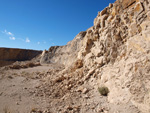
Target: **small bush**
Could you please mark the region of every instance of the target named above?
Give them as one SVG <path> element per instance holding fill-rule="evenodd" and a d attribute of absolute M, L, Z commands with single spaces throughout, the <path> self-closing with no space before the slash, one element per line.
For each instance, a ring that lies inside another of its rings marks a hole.
<path fill-rule="evenodd" d="M 29 63 L 28 62 L 27 67 L 34 67 L 36 65 L 33 63 Z"/>
<path fill-rule="evenodd" d="M 22 67 L 19 65 L 14 65 L 10 66 L 10 69 L 20 69 Z"/>
<path fill-rule="evenodd" d="M 98 90 L 101 95 L 106 96 L 108 95 L 109 91 L 109 89 L 107 87 L 103 86 L 104 87 L 99 87 Z"/>

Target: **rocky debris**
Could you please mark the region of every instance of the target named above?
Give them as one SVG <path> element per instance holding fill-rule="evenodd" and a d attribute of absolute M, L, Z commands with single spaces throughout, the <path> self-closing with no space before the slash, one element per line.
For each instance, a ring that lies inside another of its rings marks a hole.
<path fill-rule="evenodd" d="M 15 64 L 9 66 L 5 66 L 5 69 L 16 69 L 29 68 L 38 66 L 42 66 L 41 65 L 40 63 L 28 62 L 26 63 L 21 64 L 17 63 L 13 63 Z"/>
<path fill-rule="evenodd" d="M 113 113 L 117 112 L 124 113 L 150 113 L 149 91 L 150 79 L 149 80 L 150 70 L 150 44 L 149 46 L 150 38 L 150 10 L 150 2 L 147 0 L 116 0 L 115 4 L 111 4 L 100 12 L 99 11 L 97 16 L 94 20 L 94 25 L 88 29 L 84 32 L 80 32 L 73 40 L 69 42 L 64 46 L 56 46 L 52 47 L 47 51 L 43 51 L 40 62 L 44 64 L 52 63 L 57 64 L 56 68 L 53 64 L 53 69 L 49 69 L 47 72 L 39 73 L 32 73 L 38 75 L 41 80 L 41 84 L 37 87 L 33 94 L 40 98 L 46 98 L 49 105 L 48 112 L 59 112 L 70 113 L 74 112 L 81 113 L 98 113 L 96 112 L 105 113 Z M 99 86 L 104 86 L 108 88 L 109 92 L 106 97 L 100 95 L 97 90 Z M 61 68 L 60 65 L 64 65 Z"/>
<path fill-rule="evenodd" d="M 87 87 L 86 89 L 85 87 L 82 92 L 84 93 L 82 94 L 86 94 L 88 91 Z"/>
<path fill-rule="evenodd" d="M 69 66 L 64 59 L 63 63 L 69 71 L 70 67 L 73 71 L 67 76 L 72 75 L 70 79 L 77 74 L 77 70 L 83 69 L 83 76 L 79 80 L 77 76 L 76 80 L 80 81 L 74 81 L 72 85 L 66 85 L 67 90 L 73 90 L 76 83 L 74 82 L 85 84 L 91 80 L 96 77 L 101 79 L 95 79 L 95 83 L 97 80 L 97 84 L 107 86 L 110 90 L 108 97 L 108 101 L 111 103 L 115 103 L 124 104 L 130 101 L 132 105 L 137 107 L 143 112 L 148 112 L 149 110 L 148 106 L 149 106 L 147 102 L 144 102 L 144 98 L 148 98 L 148 94 L 145 93 L 150 89 L 146 89 L 146 84 L 139 82 L 139 86 L 135 86 L 132 84 L 137 84 L 137 81 L 141 81 L 140 80 L 141 73 L 138 77 L 133 78 L 136 72 L 140 68 L 133 69 L 129 69 L 128 65 L 134 65 L 138 62 L 142 63 L 142 54 L 144 59 L 149 57 L 149 24 L 149 2 L 146 0 L 139 1 L 139 0 L 118 0 L 113 4 L 111 4 L 100 12 L 99 11 L 97 16 L 94 20 L 94 26 L 88 29 L 87 30 L 79 44 L 80 45 L 77 46 L 81 48 L 76 51 L 71 50 L 76 53 L 77 57 L 72 57 L 72 59 L 81 59 L 76 61 L 74 68 L 67 66 Z M 78 38 L 76 38 L 65 46 L 58 50 L 65 53 L 62 54 L 69 54 L 62 49 L 68 47 L 76 47 L 74 46 L 68 46 L 73 44 Z M 81 86 L 75 90 L 79 93 L 83 91 L 84 87 Z M 146 71 L 145 68 L 148 64 L 147 64 L 141 69 Z M 57 59 L 57 54 L 55 53 L 53 57 Z M 68 78 L 60 82 L 65 82 Z M 63 60 L 65 57 L 63 55 Z M 71 63 L 73 61 L 70 59 Z M 132 88 L 132 93 L 130 92 Z"/>
<path fill-rule="evenodd" d="M 130 6 L 136 2 L 136 0 L 123 0 L 122 3 L 123 10 L 124 9 L 131 7 Z"/>
<path fill-rule="evenodd" d="M 82 41 L 86 34 L 86 31 L 82 32 L 81 32 L 74 38 L 75 39 L 67 43 L 67 45 L 63 46 L 55 46 L 50 48 L 49 51 L 43 51 L 42 57 L 40 61 L 41 64 L 56 63 L 58 63 L 63 64 L 67 66 L 71 66 L 74 62 L 75 64 L 75 60 L 73 59 L 77 59 L 77 54 L 79 51 L 82 45 Z"/>

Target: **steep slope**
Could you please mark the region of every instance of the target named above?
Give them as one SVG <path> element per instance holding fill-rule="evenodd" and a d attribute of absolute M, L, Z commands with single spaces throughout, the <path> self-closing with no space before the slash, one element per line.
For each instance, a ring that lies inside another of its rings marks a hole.
<path fill-rule="evenodd" d="M 150 82 L 149 79 L 150 73 L 149 68 L 150 70 L 150 63 L 149 65 L 150 57 L 150 36 L 149 38 L 150 32 L 150 20 L 149 16 L 150 14 L 149 9 L 150 4 L 149 3 L 150 1 L 144 0 L 139 1 L 133 0 L 120 1 L 118 0 L 112 6 L 111 4 L 106 8 L 100 12 L 94 21 L 94 25 L 92 29 L 88 30 L 85 39 L 83 48 L 77 57 L 84 60 L 84 65 L 89 69 L 93 68 L 96 72 L 102 70 L 97 74 L 102 77 L 98 81 L 100 87 L 104 85 L 108 87 L 110 91 L 108 98 L 109 102 L 114 103 L 123 103 L 128 104 L 130 101 L 134 105 L 138 107 L 141 111 L 146 113 L 150 112 L 149 94 L 150 88 L 148 87 Z M 90 48 L 88 47 L 90 43 Z"/>
<path fill-rule="evenodd" d="M 41 64 L 48 63 L 58 63 L 63 64 L 67 66 L 73 65 L 72 64 L 76 61 L 74 60 L 77 59 L 77 54 L 82 46 L 82 41 L 84 37 L 86 34 L 86 32 L 80 32 L 73 40 L 67 43 L 67 45 L 63 46 L 56 46 L 52 47 L 47 51 L 43 51 L 41 60 Z"/>
<path fill-rule="evenodd" d="M 143 112 L 148 113 L 150 112 L 150 104 L 149 100 L 150 96 L 149 94 L 150 90 L 149 86 L 150 82 L 149 78 L 150 74 L 150 26 L 150 0 L 118 0 L 113 4 L 111 4 L 102 11 L 98 13 L 98 14 L 94 21 L 94 26 L 88 29 L 87 30 L 85 36 L 83 34 L 82 40 L 80 40 L 77 51 L 73 51 L 72 49 L 65 49 L 71 47 L 67 45 L 62 47 L 58 47 L 54 53 L 52 58 L 47 61 L 58 62 L 68 67 L 76 61 L 75 65 L 70 69 L 78 72 L 78 70 L 83 70 L 84 74 L 83 80 L 89 82 L 92 78 L 95 83 L 94 87 L 106 86 L 109 88 L 110 92 L 108 96 L 108 101 L 116 105 L 119 104 L 131 104 L 135 106 Z M 73 40 L 70 44 L 74 43 Z M 91 85 L 94 83 L 92 81 Z"/>
<path fill-rule="evenodd" d="M 12 69 L 0 68 L 0 76 L 1 84 L 0 101 L 6 104 L 1 103 L 0 112 L 3 110 L 5 104 L 10 106 L 10 108 L 17 112 L 30 112 L 56 113 L 54 112 L 63 113 L 150 113 L 150 41 L 150 0 L 118 0 L 114 3 L 110 5 L 100 12 L 94 20 L 94 25 L 84 32 L 80 32 L 74 39 L 64 46 L 56 46 L 52 47 L 47 51 L 45 50 L 41 55 L 40 63 L 43 65 L 31 68 L 19 69 Z M 108 87 L 109 93 L 104 96 L 99 94 L 98 89 L 103 86 Z M 35 108 L 31 109 L 34 103 Z M 19 81 L 21 78 L 22 82 Z M 16 104 L 13 102 L 17 101 Z M 24 87 L 22 91 L 22 86 Z M 25 104 L 29 103 L 29 105 Z"/>

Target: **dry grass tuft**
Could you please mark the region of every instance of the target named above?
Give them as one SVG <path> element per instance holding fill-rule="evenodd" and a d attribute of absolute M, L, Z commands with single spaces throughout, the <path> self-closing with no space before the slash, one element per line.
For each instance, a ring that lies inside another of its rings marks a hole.
<path fill-rule="evenodd" d="M 108 95 L 109 91 L 109 89 L 107 87 L 103 86 L 104 87 L 99 87 L 98 90 L 101 95 L 106 96 Z"/>

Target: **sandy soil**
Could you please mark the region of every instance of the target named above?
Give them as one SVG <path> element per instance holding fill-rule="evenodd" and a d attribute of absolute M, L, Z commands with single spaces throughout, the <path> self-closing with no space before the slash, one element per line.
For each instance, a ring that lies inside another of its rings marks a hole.
<path fill-rule="evenodd" d="M 37 87 L 40 85 L 41 81 L 36 75 L 37 75 L 36 73 L 48 71 L 51 67 L 51 66 L 46 65 L 48 66 L 40 66 L 32 68 L 16 70 L 5 70 L 1 71 L 0 78 L 0 113 L 6 112 L 17 113 L 28 113 L 36 108 L 38 108 L 42 109 L 42 107 L 46 108 L 47 103 L 45 99 L 43 97 L 41 98 L 34 95 L 34 93 Z"/>
<path fill-rule="evenodd" d="M 74 76 L 69 75 L 67 76 L 72 76 L 66 79 L 61 80 L 62 78 L 61 74 L 57 74 L 59 73 L 64 69 L 63 66 L 57 65 L 44 65 L 35 67 L 32 68 L 7 70 L 3 69 L 0 70 L 0 113 L 139 113 L 139 111 L 130 103 L 127 105 L 111 104 L 107 102 L 107 97 L 105 96 L 101 96 L 97 90 L 95 82 L 96 79 L 92 78 L 87 81 L 84 81 L 84 79 L 78 75 L 72 75 Z"/>

